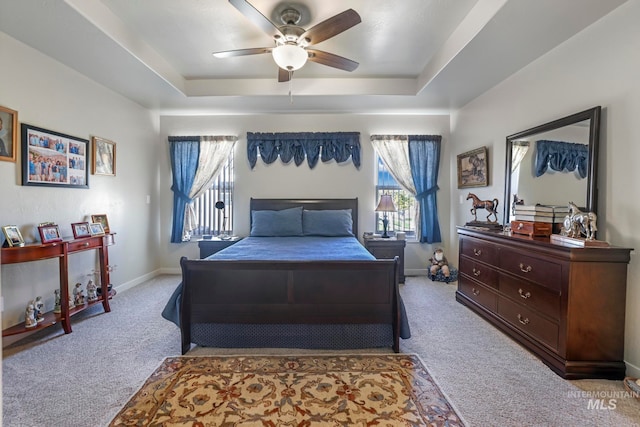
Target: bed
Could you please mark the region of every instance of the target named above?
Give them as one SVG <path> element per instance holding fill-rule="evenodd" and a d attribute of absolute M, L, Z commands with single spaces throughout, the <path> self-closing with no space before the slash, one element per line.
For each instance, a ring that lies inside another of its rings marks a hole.
<path fill-rule="evenodd" d="M 376 260 L 357 240 L 358 199 L 251 199 L 251 236 L 205 259 L 181 259 L 182 281 L 163 312 L 163 316 L 177 324 L 181 332 L 181 350 L 184 355 L 192 345 L 226 347 L 275 347 L 334 348 L 334 342 L 342 337 L 342 346 L 380 346 L 384 341 L 399 353 L 399 337 L 410 337 L 406 315 L 399 293 L 399 259 Z"/>

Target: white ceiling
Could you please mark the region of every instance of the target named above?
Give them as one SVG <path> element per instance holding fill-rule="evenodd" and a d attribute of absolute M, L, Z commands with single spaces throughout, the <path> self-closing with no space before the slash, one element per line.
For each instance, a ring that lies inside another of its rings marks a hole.
<path fill-rule="evenodd" d="M 358 61 L 360 65 L 354 72 L 348 72 L 310 62 L 294 74 L 292 85 L 277 82 L 277 68 L 269 54 L 218 59 L 211 55 L 214 51 L 273 46 L 273 40 L 225 0 L 0 0 L 0 30 L 54 58 L 103 85 L 146 107 L 165 114 L 342 113 L 446 113 L 462 106 L 617 7 L 627 0 L 371 0 L 318 1 L 306 0 L 250 0 L 251 4 L 278 25 L 278 12 L 291 4 L 304 14 L 299 26 L 308 28 L 349 8 L 356 10 L 362 18 L 362 23 L 313 47 Z"/>

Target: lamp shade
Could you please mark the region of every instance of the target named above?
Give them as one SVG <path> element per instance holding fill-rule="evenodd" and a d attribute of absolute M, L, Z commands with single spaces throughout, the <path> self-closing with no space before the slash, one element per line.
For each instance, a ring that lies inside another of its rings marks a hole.
<path fill-rule="evenodd" d="M 293 71 L 297 70 L 304 66 L 308 58 L 308 52 L 303 48 L 294 44 L 286 44 L 275 47 L 272 51 L 273 58 L 277 65 L 284 70 Z"/>
<path fill-rule="evenodd" d="M 378 205 L 375 210 L 377 212 L 394 212 L 397 210 L 395 206 L 391 195 L 381 195 Z"/>

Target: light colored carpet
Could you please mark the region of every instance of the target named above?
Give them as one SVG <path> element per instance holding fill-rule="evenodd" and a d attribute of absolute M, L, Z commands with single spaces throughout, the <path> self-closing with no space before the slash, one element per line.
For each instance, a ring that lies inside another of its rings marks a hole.
<path fill-rule="evenodd" d="M 456 284 L 433 282 L 424 277 L 410 277 L 401 288 L 412 328 L 412 339 L 401 341 L 401 352 L 418 354 L 442 390 L 469 426 L 640 426 L 640 400 L 625 396 L 622 381 L 589 380 L 567 381 L 560 378 L 527 351 L 456 301 L 454 295 Z M 4 349 L 3 372 L 3 424 L 7 427 L 57 426 L 70 427 L 106 426 L 166 357 L 180 355 L 180 336 L 177 327 L 161 318 L 160 312 L 179 280 L 179 276 L 161 276 L 117 295 L 112 301 L 112 313 L 104 314 L 98 306 L 72 318 L 73 334 L 66 335 L 57 327 L 48 328 Z M 276 349 L 215 349 L 195 348 L 188 355 L 274 354 L 347 354 L 355 351 Z M 601 409 L 594 409 L 590 397 L 615 397 L 615 410 L 608 401 Z M 364 349 L 361 353 L 391 353 L 391 349 Z"/>

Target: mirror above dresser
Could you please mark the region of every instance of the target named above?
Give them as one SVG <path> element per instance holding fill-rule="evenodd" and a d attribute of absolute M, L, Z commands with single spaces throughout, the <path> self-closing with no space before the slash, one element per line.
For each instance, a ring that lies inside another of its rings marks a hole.
<path fill-rule="evenodd" d="M 504 207 L 504 225 L 508 227 L 513 217 L 514 194 L 527 205 L 541 204 L 566 206 L 569 202 L 573 202 L 583 210 L 594 213 L 597 209 L 597 165 L 599 141 L 601 107 L 599 106 L 507 136 L 506 141 L 506 157 Z"/>

